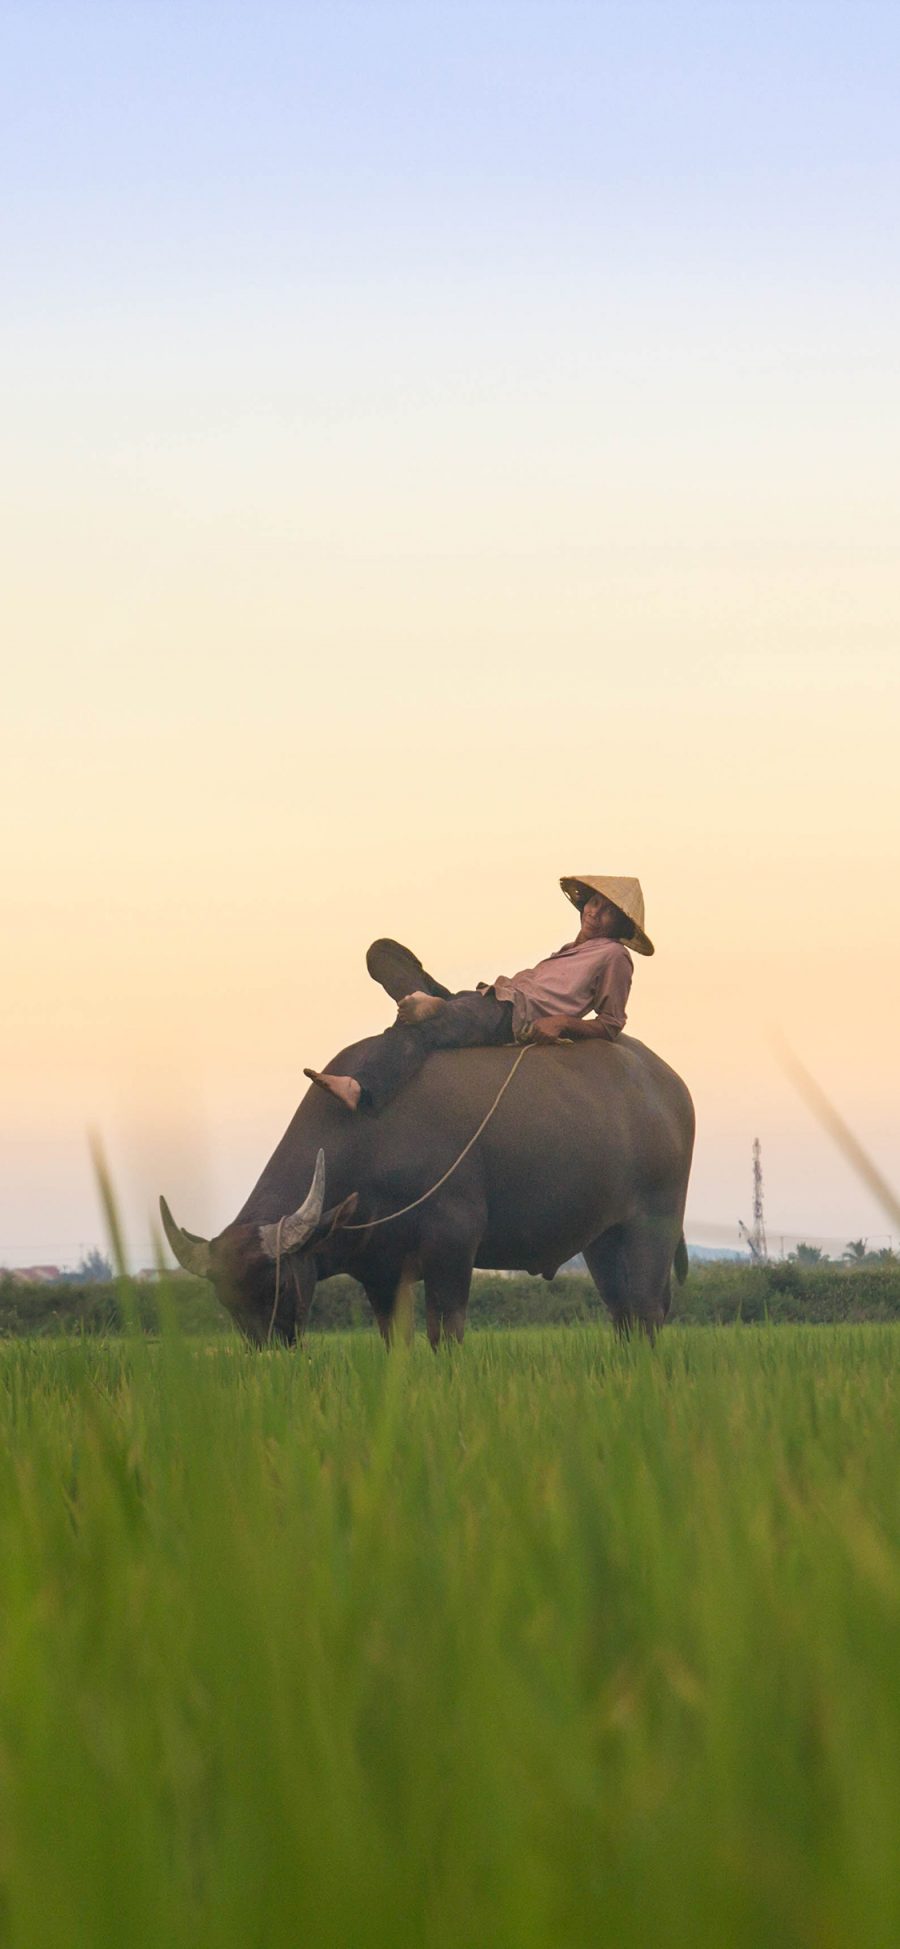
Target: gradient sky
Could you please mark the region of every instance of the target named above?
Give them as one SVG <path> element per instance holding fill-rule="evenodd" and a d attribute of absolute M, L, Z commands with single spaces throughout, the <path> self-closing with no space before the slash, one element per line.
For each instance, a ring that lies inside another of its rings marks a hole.
<path fill-rule="evenodd" d="M 1 777 L 8 931 L 1 976 L 0 1262 L 71 1261 L 101 1233 L 84 1132 L 102 1132 L 139 1263 L 159 1189 L 190 1229 L 215 1232 L 233 1215 L 297 1103 L 304 1066 L 390 1018 L 362 960 L 374 934 L 397 934 L 456 986 L 528 964 L 572 936 L 560 873 L 639 873 L 657 956 L 637 965 L 628 1026 L 682 1071 L 699 1107 L 690 1235 L 728 1239 L 749 1205 L 750 1142 L 761 1136 L 771 1232 L 886 1242 L 887 1221 L 794 1097 L 769 1049 L 770 1030 L 783 1030 L 895 1184 L 900 1181 L 898 832 L 900 432 L 900 11 L 894 5 L 506 4 L 91 5 L 30 3 L 0 12 L 4 731 Z"/>

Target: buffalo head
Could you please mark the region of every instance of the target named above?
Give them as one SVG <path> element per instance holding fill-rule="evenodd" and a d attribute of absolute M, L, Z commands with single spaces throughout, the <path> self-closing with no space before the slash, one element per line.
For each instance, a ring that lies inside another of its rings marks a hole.
<path fill-rule="evenodd" d="M 273 1340 L 293 1344 L 306 1321 L 316 1280 L 313 1251 L 357 1205 L 356 1193 L 326 1212 L 325 1207 L 325 1159 L 319 1150 L 311 1187 L 301 1206 L 276 1221 L 264 1223 L 237 1222 L 210 1241 L 177 1226 L 163 1197 L 159 1202 L 165 1234 L 175 1258 L 186 1271 L 212 1282 L 218 1297 L 246 1338 L 259 1347 Z"/>

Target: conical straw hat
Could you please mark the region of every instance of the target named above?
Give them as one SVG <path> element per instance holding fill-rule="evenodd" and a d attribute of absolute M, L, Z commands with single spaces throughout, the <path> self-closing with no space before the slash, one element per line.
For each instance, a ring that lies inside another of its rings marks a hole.
<path fill-rule="evenodd" d="M 651 956 L 656 950 L 644 930 L 644 900 L 640 883 L 636 878 L 626 877 L 581 875 L 560 878 L 560 886 L 567 896 L 580 910 L 586 896 L 592 893 L 599 893 L 615 905 L 634 923 L 635 932 L 626 945 L 642 954 Z"/>

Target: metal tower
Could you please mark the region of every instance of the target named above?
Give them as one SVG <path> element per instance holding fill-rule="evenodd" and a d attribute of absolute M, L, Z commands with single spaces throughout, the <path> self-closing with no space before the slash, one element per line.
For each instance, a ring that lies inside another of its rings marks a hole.
<path fill-rule="evenodd" d="M 758 1136 L 754 1140 L 752 1153 L 753 1161 L 753 1219 L 752 1230 L 739 1220 L 739 1229 L 746 1238 L 754 1262 L 766 1262 L 768 1255 L 764 1215 L 763 1184 L 760 1142 Z"/>

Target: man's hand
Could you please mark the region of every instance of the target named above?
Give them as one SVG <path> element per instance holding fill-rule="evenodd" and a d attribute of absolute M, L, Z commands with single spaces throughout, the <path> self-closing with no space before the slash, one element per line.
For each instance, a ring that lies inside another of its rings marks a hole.
<path fill-rule="evenodd" d="M 518 1039 L 532 1043 L 555 1043 L 563 1039 L 583 1041 L 596 1039 L 613 1040 L 618 1032 L 617 1026 L 612 1031 L 606 1021 L 599 1019 L 587 1021 L 581 1018 L 557 1015 L 536 1019 Z"/>
<path fill-rule="evenodd" d="M 554 1043 L 566 1036 L 571 1036 L 577 1025 L 577 1018 L 558 1015 L 539 1018 L 530 1024 L 524 1039 L 532 1043 Z"/>

